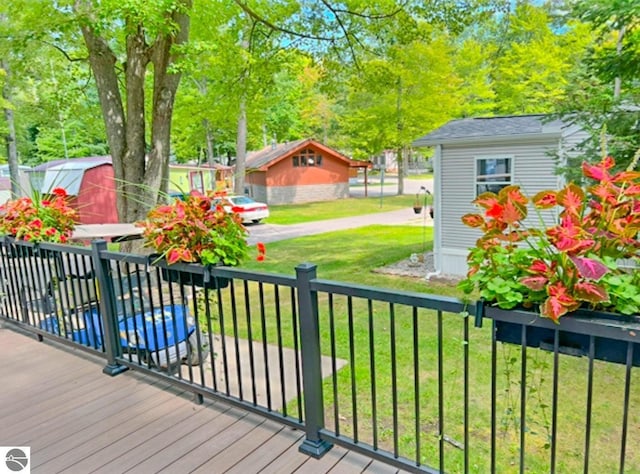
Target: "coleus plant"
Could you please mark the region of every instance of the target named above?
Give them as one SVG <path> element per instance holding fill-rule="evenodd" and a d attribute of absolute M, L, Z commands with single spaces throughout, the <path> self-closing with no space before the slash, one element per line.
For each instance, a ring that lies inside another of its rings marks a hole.
<path fill-rule="evenodd" d="M 159 205 L 148 212 L 146 219 L 135 224 L 142 228 L 146 246 L 151 247 L 171 264 L 179 262 L 198 262 L 206 265 L 211 264 L 238 265 L 248 254 L 247 231 L 237 214 L 227 213 L 221 205 L 212 205 L 212 200 L 198 191 L 193 191 L 183 199 L 175 199 L 173 203 Z M 264 257 L 264 249 L 260 254 Z"/>
<path fill-rule="evenodd" d="M 56 187 L 49 194 L 36 193 L 31 197 L 23 197 L 8 201 L 0 207 L 0 233 L 13 236 L 17 239 L 28 241 L 35 243 L 42 242 L 67 243 L 68 242 L 79 219 L 79 214 L 69 203 L 69 196 L 64 188 Z"/>
<path fill-rule="evenodd" d="M 458 286 L 468 295 L 477 289 L 483 299 L 505 309 L 521 306 L 527 308 L 538 307 L 541 315 L 558 322 L 560 317 L 581 307 L 610 311 L 627 315 L 640 313 L 640 273 L 637 269 L 640 225 L 640 172 L 630 170 L 614 172 L 615 160 L 608 156 L 596 164 L 582 163 L 583 176 L 593 183 L 584 189 L 572 182 L 559 191 L 541 191 L 530 199 L 524 195 L 518 186 L 508 186 L 495 193 L 487 192 L 478 196 L 473 203 L 485 211 L 481 214 L 468 214 L 462 217 L 463 223 L 484 232 L 468 255 L 469 272 Z M 525 223 L 530 202 L 538 213 L 539 227 L 528 227 Z M 544 211 L 553 209 L 558 210 L 556 223 L 546 227 Z"/>

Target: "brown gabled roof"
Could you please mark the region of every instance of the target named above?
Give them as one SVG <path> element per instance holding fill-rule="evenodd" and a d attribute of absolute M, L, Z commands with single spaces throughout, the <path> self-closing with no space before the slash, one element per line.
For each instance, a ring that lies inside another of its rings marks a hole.
<path fill-rule="evenodd" d="M 351 165 L 352 160 L 337 151 L 322 144 L 312 139 L 302 139 L 296 141 L 272 145 L 270 145 L 258 151 L 251 152 L 247 155 L 246 162 L 246 168 L 248 169 L 264 171 L 278 162 L 286 158 L 311 145 L 327 154 L 345 162 Z"/>

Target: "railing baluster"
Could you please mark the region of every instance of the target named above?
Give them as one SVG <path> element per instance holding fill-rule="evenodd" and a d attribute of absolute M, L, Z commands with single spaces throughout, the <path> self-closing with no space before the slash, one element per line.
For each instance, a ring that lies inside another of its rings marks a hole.
<path fill-rule="evenodd" d="M 287 417 L 288 411 L 286 401 L 286 374 L 284 366 L 283 341 L 282 319 L 280 301 L 280 292 L 279 287 L 277 284 L 274 289 L 276 305 L 276 320 L 277 338 L 278 356 L 279 370 L 281 393 L 281 403 L 283 415 Z"/>
<path fill-rule="evenodd" d="M 238 397 L 240 400 L 244 400 L 242 374 L 242 366 L 240 354 L 240 345 L 238 333 L 238 322 L 237 301 L 235 289 L 235 282 L 231 281 L 230 287 L 231 293 L 231 310 L 233 334 L 233 341 L 235 350 L 236 368 L 236 373 L 238 388 Z"/>
<path fill-rule="evenodd" d="M 591 335 L 589 339 L 588 380 L 586 408 L 585 441 L 584 464 L 584 473 L 586 474 L 589 472 L 590 450 L 591 428 L 592 415 L 593 393 L 594 368 L 595 348 L 595 337 Z"/>
<path fill-rule="evenodd" d="M 526 382 L 527 360 L 527 327 L 523 324 L 521 327 L 521 366 L 520 389 L 520 470 L 521 474 L 525 472 L 525 463 L 526 427 Z"/>
<path fill-rule="evenodd" d="M 267 407 L 270 412 L 272 410 L 271 391 L 268 349 L 268 343 L 266 317 L 264 290 L 264 286 L 262 282 L 258 282 L 258 287 L 260 306 L 260 314 L 262 337 L 263 361 L 263 366 L 265 374 L 265 387 L 266 391 Z"/>
<path fill-rule="evenodd" d="M 417 308 L 413 306 L 412 311 L 412 343 L 414 383 L 414 414 L 415 452 L 415 462 L 418 467 L 421 463 L 420 457 L 421 457 L 421 442 L 420 399 L 420 375 L 419 354 L 418 331 L 419 330 Z M 442 430 L 440 426 L 438 430 Z"/>
<path fill-rule="evenodd" d="M 376 373 L 376 366 L 375 355 L 376 351 L 375 344 L 375 333 L 372 300 L 368 299 L 368 317 L 369 339 L 369 367 L 371 387 L 372 427 L 373 448 L 377 450 L 378 448 L 378 429 L 377 406 Z"/>
<path fill-rule="evenodd" d="M 625 459 L 626 455 L 627 439 L 629 415 L 630 392 L 634 347 L 632 342 L 627 342 L 627 352 L 625 376 L 624 401 L 623 406 L 623 415 L 621 439 L 620 454 L 620 467 L 619 472 L 623 474 L 625 469 Z"/>
<path fill-rule="evenodd" d="M 491 335 L 491 428 L 490 451 L 490 468 L 492 474 L 496 474 L 496 449 L 497 427 L 496 418 L 497 420 L 497 354 L 496 329 L 496 323 L 494 319 L 492 322 Z"/>
<path fill-rule="evenodd" d="M 353 438 L 356 443 L 359 441 L 358 424 L 358 412 L 357 393 L 356 372 L 355 349 L 355 345 L 353 305 L 353 300 L 350 295 L 347 299 L 348 330 L 349 352 L 350 380 L 351 390 L 351 404 L 353 424 Z"/>
<path fill-rule="evenodd" d="M 330 344 L 332 372 L 331 376 L 332 378 L 333 401 L 334 409 L 333 407 L 334 419 L 334 430 L 337 436 L 340 436 L 339 409 L 338 382 L 337 369 L 336 338 L 335 320 L 333 295 L 331 292 L 328 296 Z"/>
<path fill-rule="evenodd" d="M 249 361 L 249 365 L 252 383 L 251 384 L 252 400 L 254 405 L 257 405 L 256 375 L 255 366 L 255 360 L 253 348 L 253 339 L 252 324 L 249 287 L 247 279 L 243 282 L 245 314 L 247 329 L 247 338 Z"/>
<path fill-rule="evenodd" d="M 551 445 L 550 462 L 550 472 L 555 474 L 556 466 L 556 451 L 557 429 L 557 418 L 558 412 L 557 408 L 558 402 L 559 363 L 559 342 L 560 338 L 559 334 L 559 330 L 555 329 L 554 334 L 553 370 L 552 381 L 552 410 L 551 433 L 551 438 L 549 441 Z"/>
<path fill-rule="evenodd" d="M 299 322 L 298 310 L 298 306 L 296 302 L 296 293 L 293 287 L 290 290 L 290 294 L 292 310 L 292 334 L 294 346 L 294 359 L 295 363 L 294 367 L 296 387 L 296 395 L 298 415 L 298 419 L 301 423 L 304 419 L 303 415 L 302 398 L 302 390 L 303 376 L 301 372 L 300 345 L 300 334 L 298 326 Z M 315 313 L 317 318 L 317 302 L 316 304 Z"/>
<path fill-rule="evenodd" d="M 230 381 L 228 357 L 226 340 L 225 321 L 225 313 L 223 303 L 223 293 L 219 290 L 218 301 L 219 327 L 220 327 L 220 337 L 222 352 L 222 363 L 224 375 L 225 387 L 225 393 L 228 397 L 230 394 Z M 229 286 L 229 291 L 232 295 L 233 284 L 233 280 Z"/>
<path fill-rule="evenodd" d="M 439 465 L 441 473 L 445 471 L 445 436 L 444 401 L 444 386 L 443 345 L 443 332 L 442 311 L 438 310 L 437 313 L 437 350 L 438 390 L 438 416 L 439 448 Z M 419 343 L 416 338 L 415 344 Z M 417 309 L 414 309 L 417 315 Z"/>
<path fill-rule="evenodd" d="M 397 352 L 396 344 L 397 340 L 396 335 L 395 307 L 393 303 L 389 303 L 390 342 L 391 372 L 391 385 L 392 407 L 393 429 L 393 453 L 396 458 L 399 457 L 399 440 L 398 429 L 399 425 L 398 418 L 398 396 L 397 379 L 398 375 L 397 370 Z"/>
<path fill-rule="evenodd" d="M 465 474 L 469 472 L 469 426 L 470 422 L 469 415 L 469 349 L 470 342 L 469 337 L 469 313 L 465 311 L 463 318 L 463 377 L 464 391 L 463 396 L 464 404 L 463 408 L 464 430 L 463 440 L 464 446 L 464 457 L 463 461 Z"/>
<path fill-rule="evenodd" d="M 217 354 L 216 352 L 217 344 L 214 346 L 215 339 L 213 335 L 214 333 L 214 329 L 212 321 L 213 315 L 211 310 L 210 297 L 210 290 L 205 288 L 205 314 L 207 322 L 207 332 L 209 352 L 209 359 L 211 363 L 211 370 L 212 384 L 214 392 L 218 392 L 218 386 L 216 365 L 216 359 Z M 220 300 L 220 288 L 215 289 L 218 303 Z"/>

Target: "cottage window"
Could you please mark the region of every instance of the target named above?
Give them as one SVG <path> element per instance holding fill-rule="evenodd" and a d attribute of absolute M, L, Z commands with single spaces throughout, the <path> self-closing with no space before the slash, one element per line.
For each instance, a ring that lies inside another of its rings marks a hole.
<path fill-rule="evenodd" d="M 299 154 L 293 156 L 292 159 L 293 167 L 322 166 L 322 155 L 318 154 L 313 150 L 310 149 L 300 150 Z"/>
<path fill-rule="evenodd" d="M 486 192 L 492 192 L 496 193 L 502 188 L 512 184 L 512 157 L 484 157 L 476 159 L 476 196 Z"/>

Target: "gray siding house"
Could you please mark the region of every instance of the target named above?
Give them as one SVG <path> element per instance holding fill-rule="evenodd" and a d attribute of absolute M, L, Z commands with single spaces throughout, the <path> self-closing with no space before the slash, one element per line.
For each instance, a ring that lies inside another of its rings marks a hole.
<path fill-rule="evenodd" d="M 453 276 L 464 276 L 467 271 L 466 257 L 480 235 L 480 231 L 465 226 L 461 221 L 462 215 L 479 210 L 471 203 L 476 196 L 486 191 L 497 191 L 505 185 L 519 185 L 525 194 L 532 196 L 543 189 L 557 189 L 565 183 L 555 172 L 556 162 L 552 155 L 565 156 L 576 153 L 575 147 L 588 136 L 576 126 L 566 124 L 559 120 L 550 120 L 546 115 L 525 115 L 484 118 L 469 118 L 452 121 L 413 142 L 413 147 L 434 147 L 434 256 L 436 273 Z M 531 226 L 539 225 L 539 219 L 533 210 L 529 218 Z M 546 220 L 554 217 L 548 215 L 542 217 Z"/>

